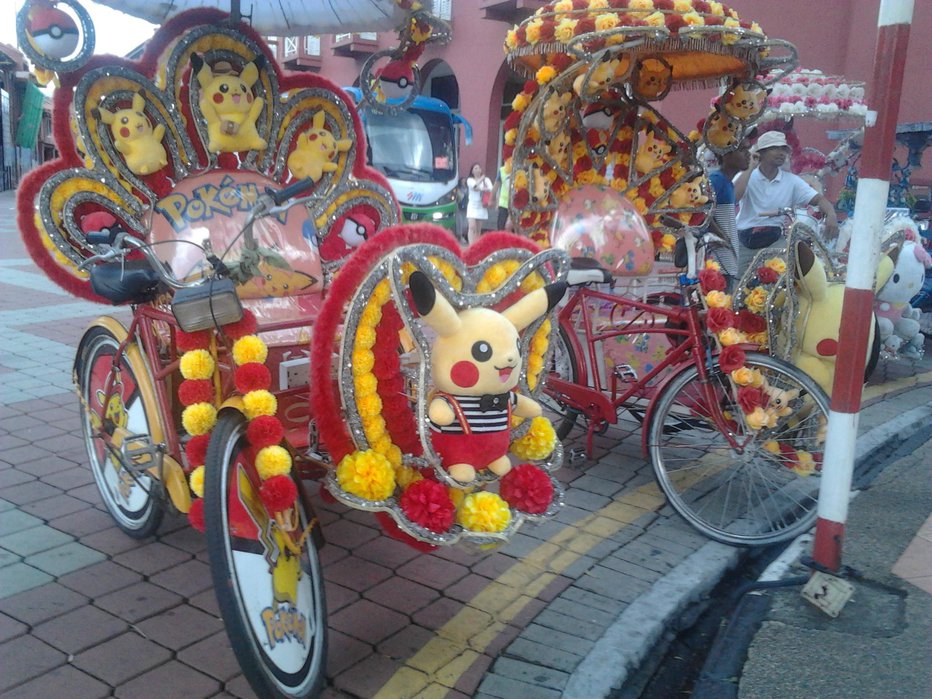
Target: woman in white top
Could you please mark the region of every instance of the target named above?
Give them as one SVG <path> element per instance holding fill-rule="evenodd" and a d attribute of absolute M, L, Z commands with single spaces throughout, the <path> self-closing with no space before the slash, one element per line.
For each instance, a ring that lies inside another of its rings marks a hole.
<path fill-rule="evenodd" d="M 468 200 L 466 213 L 467 221 L 467 239 L 470 244 L 476 241 L 481 233 L 481 222 L 488 218 L 487 208 L 482 201 L 483 193 L 492 191 L 492 183 L 488 177 L 484 175 L 483 170 L 480 164 L 474 163 L 470 170 L 470 175 L 467 179 Z"/>

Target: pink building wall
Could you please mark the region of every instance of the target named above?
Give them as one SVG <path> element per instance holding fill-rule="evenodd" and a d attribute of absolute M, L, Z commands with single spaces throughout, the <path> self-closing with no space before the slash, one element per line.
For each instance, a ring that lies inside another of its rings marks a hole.
<path fill-rule="evenodd" d="M 806 0 L 734 0 L 731 4 L 743 18 L 756 20 L 768 35 L 793 42 L 798 49 L 801 67 L 820 70 L 852 80 L 869 80 L 876 35 L 876 21 L 880 0 L 832 0 L 825 2 Z M 505 63 L 502 45 L 510 23 L 486 19 L 482 8 L 489 0 L 455 0 L 452 4 L 453 39 L 448 45 L 428 47 L 419 63 L 423 68 L 441 59 L 451 67 L 458 83 L 461 103 L 459 112 L 473 125 L 474 143 L 463 150 L 463 171 L 475 160 L 491 172 L 497 164 L 500 112 L 503 92 L 509 72 Z M 899 123 L 932 121 L 932 52 L 928 47 L 928 30 L 932 25 L 932 0 L 916 0 L 911 40 L 904 72 L 905 83 L 900 108 Z M 686 133 L 706 114 L 714 90 L 677 91 L 659 105 L 660 110 Z M 350 85 L 357 77 L 365 57 L 351 58 L 334 56 L 329 37 L 322 40 L 321 73 L 341 85 Z M 826 130 L 834 127 L 828 122 L 797 120 L 797 131 L 803 144 L 829 151 L 834 144 L 825 137 Z M 932 156 L 926 155 L 924 171 L 914 170 L 914 181 L 932 179 Z M 379 48 L 392 47 L 394 36 L 381 35 Z M 905 158 L 905 149 L 899 148 L 899 155 Z"/>

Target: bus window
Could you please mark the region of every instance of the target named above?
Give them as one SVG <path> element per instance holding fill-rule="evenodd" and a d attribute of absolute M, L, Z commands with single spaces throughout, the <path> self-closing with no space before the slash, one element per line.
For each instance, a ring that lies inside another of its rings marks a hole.
<path fill-rule="evenodd" d="M 455 177 L 454 134 L 449 117 L 439 113 L 417 110 L 410 110 L 401 114 L 385 115 L 371 113 L 367 115 L 365 126 L 371 156 L 369 162 L 388 177 L 408 181 L 445 181 Z"/>

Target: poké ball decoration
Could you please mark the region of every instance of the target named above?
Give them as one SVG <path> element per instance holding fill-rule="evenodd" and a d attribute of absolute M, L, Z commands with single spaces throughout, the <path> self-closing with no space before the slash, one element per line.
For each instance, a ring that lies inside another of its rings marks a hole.
<path fill-rule="evenodd" d="M 84 65 L 93 53 L 95 42 L 93 23 L 87 11 L 75 0 L 33 0 L 24 5 L 17 15 L 17 37 L 19 46 L 23 52 L 38 68 L 55 72 L 66 72 L 75 70 Z M 69 8 L 70 12 L 63 10 L 62 6 Z"/>
<path fill-rule="evenodd" d="M 633 203 L 620 193 L 610 188 L 590 185 L 571 191 L 560 204 L 552 226 L 550 240 L 552 247 L 564 250 L 573 257 L 586 257 L 596 259 L 615 276 L 637 276 L 649 273 L 652 269 L 655 253 L 651 235 L 647 225 Z"/>

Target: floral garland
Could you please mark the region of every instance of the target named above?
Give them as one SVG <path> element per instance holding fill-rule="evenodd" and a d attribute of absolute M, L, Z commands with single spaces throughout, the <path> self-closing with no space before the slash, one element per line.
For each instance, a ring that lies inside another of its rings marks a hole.
<path fill-rule="evenodd" d="M 400 487 L 399 508 L 412 523 L 436 533 L 445 533 L 456 523 L 470 531 L 494 533 L 506 530 L 513 520 L 512 508 L 532 515 L 546 512 L 553 499 L 553 485 L 546 472 L 531 464 L 524 464 L 513 469 L 500 480 L 500 493 L 487 491 L 467 492 L 440 484 L 432 470 L 404 466 L 401 448 L 391 439 L 411 421 L 411 410 L 403 389 L 389 393 L 400 402 L 394 406 L 385 391 L 379 391 L 380 383 L 400 375 L 398 366 L 386 367 L 387 371 L 377 371 L 378 337 L 388 329 L 395 338 L 402 325 L 386 328 L 381 325 L 387 312 L 384 307 L 391 300 L 390 281 L 385 278 L 377 284 L 360 317 L 352 349 L 353 378 L 357 408 L 370 449 L 352 452 L 342 458 L 336 468 L 336 481 L 343 490 L 357 497 L 374 502 L 388 500 Z M 512 451 L 522 459 L 543 460 L 550 456 L 556 444 L 556 435 L 548 419 L 540 417 L 533 419 L 526 434 L 512 443 Z M 527 371 L 529 387 L 536 386 L 544 367 L 543 358 L 549 345 L 550 322 L 546 320 L 531 338 Z M 515 259 L 490 265 L 477 285 L 477 293 L 487 293 L 501 286 L 521 265 Z M 455 289 L 462 289 L 462 281 L 452 264 L 435 257 L 429 259 Z M 544 285 L 544 278 L 536 272 L 521 282 L 520 291 L 526 294 Z M 405 282 L 415 268 L 407 263 L 401 271 Z"/>
<path fill-rule="evenodd" d="M 242 410 L 249 421 L 245 435 L 251 447 L 256 450 L 255 465 L 262 483 L 258 494 L 269 512 L 276 515 L 292 507 L 297 497 L 297 489 L 289 475 L 292 465 L 291 455 L 281 444 L 285 430 L 277 416 L 277 399 L 269 390 L 272 376 L 265 364 L 268 354 L 268 347 L 255 333 L 258 324 L 255 317 L 248 309 L 240 321 L 222 326 L 223 333 L 234 342 L 230 351 L 237 368 L 234 373 L 234 384 L 242 396 Z M 216 337 L 212 331 L 205 330 L 189 333 L 179 330 L 176 335 L 176 345 L 183 353 L 178 363 L 183 379 L 178 388 L 179 400 L 185 407 L 182 413 L 182 425 L 191 436 L 184 448 L 189 470 L 189 486 L 198 499 L 194 500 L 188 513 L 190 524 L 200 531 L 204 531 L 203 501 L 206 452 L 217 417 L 219 374 L 216 358 Z"/>
<path fill-rule="evenodd" d="M 721 348 L 718 358 L 720 369 L 728 375 L 735 388 L 735 398 L 748 428 L 754 431 L 776 427 L 779 418 L 792 414 L 787 402 L 797 397 L 770 385 L 760 371 L 746 365 L 747 357 L 742 345 L 753 344 L 766 349 L 768 342 L 766 311 L 771 299 L 772 290 L 786 270 L 786 262 L 776 256 L 767 260 L 757 271 L 755 277 L 744 291 L 745 308 L 735 311 L 732 296 L 726 293 L 727 282 L 717 262 L 708 260 L 698 276 L 703 299 L 707 308 L 706 326 Z M 804 450 L 796 450 L 775 440 L 768 440 L 763 447 L 779 457 L 784 465 L 800 475 L 809 475 L 819 468 L 821 457 Z"/>
<path fill-rule="evenodd" d="M 774 84 L 767 101 L 767 116 L 772 117 L 777 116 L 787 118 L 798 116 L 825 118 L 851 117 L 862 119 L 866 116 L 868 109 L 864 102 L 865 92 L 864 84 L 860 82 L 849 82 L 838 76 L 827 75 L 817 70 L 796 70 L 784 77 Z"/>

